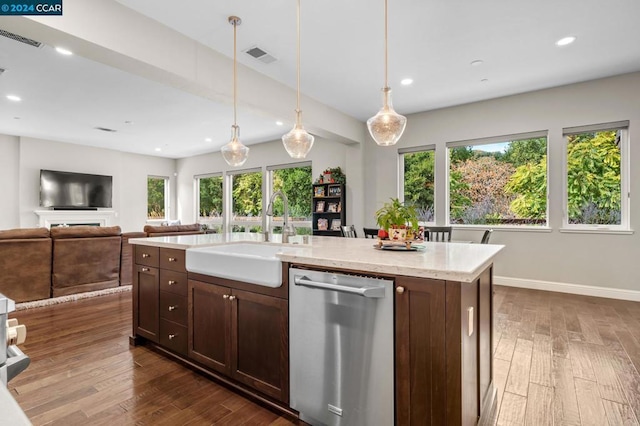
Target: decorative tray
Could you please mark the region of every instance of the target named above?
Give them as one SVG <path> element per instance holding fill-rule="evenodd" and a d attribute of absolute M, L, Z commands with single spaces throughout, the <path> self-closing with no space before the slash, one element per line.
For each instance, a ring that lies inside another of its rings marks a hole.
<path fill-rule="evenodd" d="M 373 248 L 378 250 L 397 251 L 407 252 L 410 251 L 417 251 L 425 249 L 425 246 L 413 244 L 410 242 L 404 243 L 406 242 L 387 242 L 383 243 L 381 242 L 372 246 Z"/>

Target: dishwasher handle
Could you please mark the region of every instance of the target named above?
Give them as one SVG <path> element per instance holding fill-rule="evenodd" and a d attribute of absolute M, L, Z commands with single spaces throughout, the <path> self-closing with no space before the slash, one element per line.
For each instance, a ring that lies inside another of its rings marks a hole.
<path fill-rule="evenodd" d="M 344 285 L 328 283 L 310 280 L 308 277 L 295 275 L 294 280 L 295 285 L 303 286 L 327 290 L 347 293 L 369 298 L 385 298 L 385 289 L 383 286 L 375 287 L 369 287 L 365 286 L 361 287 L 353 287 Z"/>

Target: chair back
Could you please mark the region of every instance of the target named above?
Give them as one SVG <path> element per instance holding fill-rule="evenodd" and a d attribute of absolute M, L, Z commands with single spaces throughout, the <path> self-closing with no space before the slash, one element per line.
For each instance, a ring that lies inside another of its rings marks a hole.
<path fill-rule="evenodd" d="M 356 230 L 355 229 L 354 225 L 344 225 L 346 226 L 341 226 L 341 233 L 343 237 L 352 238 L 357 238 Z"/>
<path fill-rule="evenodd" d="M 431 227 L 426 227 L 424 231 L 425 239 L 432 242 L 450 242 L 451 240 L 452 227 L 448 226 L 433 226 Z"/>
<path fill-rule="evenodd" d="M 365 238 L 370 238 L 377 239 L 378 233 L 378 229 L 376 228 L 363 228 L 363 230 Z"/>
<path fill-rule="evenodd" d="M 485 230 L 481 240 L 481 244 L 488 244 L 492 233 L 493 231 L 493 229 L 489 229 Z"/>

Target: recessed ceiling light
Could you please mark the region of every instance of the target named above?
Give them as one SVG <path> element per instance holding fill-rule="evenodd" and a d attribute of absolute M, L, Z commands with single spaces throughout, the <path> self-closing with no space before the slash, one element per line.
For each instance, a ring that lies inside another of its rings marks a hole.
<path fill-rule="evenodd" d="M 133 124 L 133 122 L 129 120 L 127 120 L 123 122 L 125 123 L 123 124 L 131 125 L 129 124 Z"/>
<path fill-rule="evenodd" d="M 476 66 L 482 65 L 485 62 L 482 60 L 475 60 L 471 62 L 470 65 L 475 67 Z"/>
<path fill-rule="evenodd" d="M 205 138 L 205 142 L 212 142 L 212 138 Z"/>
<path fill-rule="evenodd" d="M 18 120 L 22 119 L 21 118 L 21 117 L 16 116 L 14 117 L 13 118 L 13 119 Z"/>
<path fill-rule="evenodd" d="M 490 80 L 486 78 L 482 79 L 481 78 L 480 82 L 485 83 L 486 83 Z"/>
<path fill-rule="evenodd" d="M 161 152 L 162 150 L 162 148 L 158 147 L 156 148 L 155 149 L 156 152 Z"/>
<path fill-rule="evenodd" d="M 17 102 L 21 101 L 21 98 L 19 96 L 11 94 L 6 96 L 7 99 L 12 101 Z"/>
<path fill-rule="evenodd" d="M 63 55 L 69 56 L 73 54 L 73 52 L 69 50 L 62 47 L 56 47 L 55 50 L 59 53 Z"/>
<path fill-rule="evenodd" d="M 409 78 L 405 78 L 401 80 L 401 85 L 408 86 L 406 85 L 411 85 L 413 83 L 413 79 Z"/>
<path fill-rule="evenodd" d="M 276 121 L 275 125 L 276 124 L 278 126 L 283 126 L 284 123 L 281 121 Z"/>
<path fill-rule="evenodd" d="M 568 45 L 572 43 L 576 40 L 576 37 L 574 36 L 567 36 L 569 37 L 565 37 L 557 41 L 556 44 L 558 46 L 564 46 Z"/>

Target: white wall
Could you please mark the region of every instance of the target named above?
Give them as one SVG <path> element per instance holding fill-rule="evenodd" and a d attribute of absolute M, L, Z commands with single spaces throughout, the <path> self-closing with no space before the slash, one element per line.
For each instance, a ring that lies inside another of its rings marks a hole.
<path fill-rule="evenodd" d="M 19 190 L 19 195 L 11 204 L 9 209 L 18 219 L 19 227 L 38 227 L 38 216 L 33 212 L 39 208 L 39 169 L 49 169 L 85 173 L 109 175 L 113 177 L 113 209 L 117 214 L 113 224 L 121 226 L 123 232 L 141 231 L 146 223 L 147 175 L 167 176 L 171 178 L 170 186 L 171 210 L 176 212 L 175 168 L 175 160 L 127 153 L 111 150 L 30 138 L 19 138 L 11 157 L 4 160 L 15 165 L 16 186 Z M 8 171 L 3 167 L 0 173 L 4 174 Z M 3 229 L 10 227 L 0 223 Z M 4 148 L 1 152 L 4 158 Z"/>
<path fill-rule="evenodd" d="M 2 182 L 2 206 L 0 209 L 0 229 L 7 229 L 18 228 L 20 225 L 18 205 L 19 201 L 20 182 L 19 181 L 19 160 L 20 156 L 19 147 L 19 138 L 14 136 L 0 135 L 0 182 Z"/>
<path fill-rule="evenodd" d="M 444 225 L 446 208 L 445 199 L 445 178 L 446 142 L 545 130 L 549 131 L 549 218 L 550 232 L 494 231 L 491 242 L 507 245 L 494 265 L 497 276 L 622 289 L 637 290 L 640 273 L 640 235 L 636 232 L 631 235 L 562 233 L 558 230 L 562 224 L 562 205 L 563 193 L 562 174 L 564 141 L 561 128 L 625 120 L 630 120 L 631 208 L 631 228 L 640 227 L 640 200 L 632 194 L 640 180 L 640 132 L 636 131 L 640 122 L 640 72 L 620 76 L 411 115 L 409 117 L 406 131 L 398 145 L 392 148 L 378 147 L 371 143 L 366 144 L 366 157 L 375 163 L 367 171 L 367 197 L 365 217 L 373 217 L 374 212 L 387 198 L 397 196 L 398 160 L 398 148 L 436 144 L 436 221 Z M 454 230 L 456 239 L 480 240 L 481 230 Z"/>
<path fill-rule="evenodd" d="M 341 167 L 347 177 L 347 222 L 361 226 L 363 188 L 362 190 L 361 162 L 360 158 L 362 150 L 360 144 L 348 145 L 317 137 L 314 146 L 305 160 L 295 160 L 289 157 L 280 140 L 250 146 L 249 158 L 241 168 L 232 168 L 227 165 L 219 152 L 181 159 L 177 160 L 178 184 L 178 217 L 184 223 L 191 223 L 196 221 L 197 215 L 195 208 L 195 185 L 194 176 L 225 171 L 261 168 L 265 171 L 267 166 L 295 163 L 301 161 L 311 161 L 314 181 L 326 167 Z"/>

